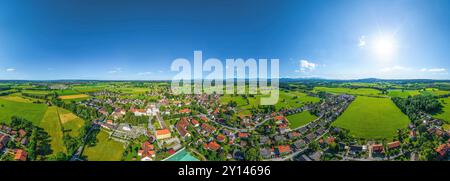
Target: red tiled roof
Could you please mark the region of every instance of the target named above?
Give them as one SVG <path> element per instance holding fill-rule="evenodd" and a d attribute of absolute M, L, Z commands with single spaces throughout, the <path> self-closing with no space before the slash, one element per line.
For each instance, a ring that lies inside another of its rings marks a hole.
<path fill-rule="evenodd" d="M 216 128 L 210 125 L 204 123 L 204 124 L 201 125 L 202 128 L 207 131 L 211 133 L 215 131 L 216 129 Z"/>
<path fill-rule="evenodd" d="M 194 126 L 195 125 L 199 124 L 199 123 L 196 119 L 192 119 L 191 122 Z"/>
<path fill-rule="evenodd" d="M 388 148 L 391 149 L 396 148 L 400 146 L 400 142 L 399 141 L 395 141 L 395 142 L 388 143 Z"/>
<path fill-rule="evenodd" d="M 223 134 L 219 134 L 217 137 L 217 139 L 220 143 L 221 142 L 225 141 L 225 137 L 226 138 Z"/>
<path fill-rule="evenodd" d="M 435 151 L 439 153 L 440 156 L 445 156 L 446 152 L 448 151 L 448 147 L 450 147 L 446 144 L 441 144 Z"/>
<path fill-rule="evenodd" d="M 156 131 L 156 135 L 163 135 L 170 134 L 170 131 L 168 129 L 164 129 L 162 130 L 158 130 Z"/>
<path fill-rule="evenodd" d="M 217 144 L 217 142 L 213 141 L 208 144 L 208 148 L 214 151 L 218 150 L 219 148 L 220 150 L 220 146 L 221 145 Z"/>
<path fill-rule="evenodd" d="M 329 144 L 334 143 L 335 139 L 334 137 L 328 137 L 327 142 Z"/>
<path fill-rule="evenodd" d="M 383 151 L 383 145 L 381 144 L 375 144 L 373 145 L 372 146 L 372 150 L 378 152 Z"/>
<path fill-rule="evenodd" d="M 278 149 L 279 153 L 283 154 L 286 153 L 290 153 L 291 151 L 291 149 L 289 145 L 284 145 L 286 146 L 278 146 Z"/>
<path fill-rule="evenodd" d="M 191 110 L 187 108 L 180 110 L 179 113 L 191 113 Z"/>
<path fill-rule="evenodd" d="M 18 149 L 15 154 L 14 160 L 15 158 L 15 160 L 26 161 L 27 159 L 27 154 L 24 150 L 20 149 Z"/>
<path fill-rule="evenodd" d="M 250 134 L 246 133 L 239 132 L 238 135 L 239 138 L 247 138 L 250 136 L 248 135 Z"/>
<path fill-rule="evenodd" d="M 281 121 L 285 120 L 285 117 L 283 116 L 276 116 L 274 119 L 277 121 Z"/>

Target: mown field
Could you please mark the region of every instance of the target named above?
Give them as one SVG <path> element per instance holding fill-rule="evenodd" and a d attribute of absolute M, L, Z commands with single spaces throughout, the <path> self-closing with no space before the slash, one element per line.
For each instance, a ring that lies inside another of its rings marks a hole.
<path fill-rule="evenodd" d="M 360 88 L 356 89 L 337 87 L 338 88 L 330 87 L 315 87 L 313 90 L 313 92 L 317 92 L 321 91 L 330 93 L 339 94 L 347 94 L 358 95 L 377 96 L 386 96 L 381 94 L 381 91 L 375 89 L 365 88 Z"/>
<path fill-rule="evenodd" d="M 51 137 L 51 147 L 53 151 L 53 155 L 59 152 L 66 152 L 66 150 L 63 141 L 63 134 L 62 129 L 59 118 L 58 111 L 59 107 L 49 107 L 46 112 L 39 126 L 46 130 Z"/>
<path fill-rule="evenodd" d="M 104 131 L 100 131 L 97 136 L 98 141 L 95 146 L 89 147 L 88 145 L 84 150 L 83 155 L 87 157 L 87 160 L 92 161 L 120 161 L 122 157 L 124 151 L 124 147 L 123 143 L 118 142 L 111 139 L 109 139 L 109 135 L 108 133 Z"/>
<path fill-rule="evenodd" d="M 286 117 L 289 122 L 289 126 L 291 129 L 295 129 L 305 125 L 314 120 L 317 119 L 317 116 L 313 115 L 308 111 L 306 111 L 296 114 L 290 115 Z"/>
<path fill-rule="evenodd" d="M 85 94 L 73 94 L 75 95 L 71 95 L 59 96 L 60 99 L 64 100 L 68 100 L 81 99 L 85 99 L 89 98 L 89 96 Z"/>
<path fill-rule="evenodd" d="M 275 109 L 290 108 L 299 108 L 308 103 L 315 103 L 320 101 L 320 99 L 316 97 L 309 96 L 302 92 L 291 91 L 287 92 L 283 91 L 280 91 L 279 100 L 277 104 L 275 104 Z M 257 95 L 247 95 L 247 98 L 245 98 L 241 95 L 229 95 L 227 94 L 222 96 L 220 100 L 222 104 L 226 104 L 232 101 L 236 102 L 238 108 L 241 112 L 239 113 L 245 114 L 249 114 L 251 108 L 257 108 L 260 104 L 261 98 L 267 96 Z"/>
<path fill-rule="evenodd" d="M 13 93 L 15 94 L 11 94 L 6 96 L 0 96 L 0 99 L 12 101 L 16 102 L 29 103 L 33 103 L 34 99 L 35 101 L 36 99 L 20 96 L 22 95 L 19 93 Z"/>
<path fill-rule="evenodd" d="M 350 134 L 351 134 L 357 137 L 369 139 L 386 139 L 390 140 L 396 136 L 396 130 L 400 128 L 405 128 L 410 122 L 409 118 L 401 112 L 391 100 L 387 98 L 377 98 L 361 96 L 358 96 L 347 109 L 333 124 L 333 126 L 344 128 L 350 130 Z"/>
<path fill-rule="evenodd" d="M 446 97 L 448 98 L 441 98 L 440 100 L 443 106 L 444 106 L 442 110 L 443 112 L 433 116 L 436 118 L 438 118 L 443 120 L 447 122 L 448 123 L 450 123 L 450 97 Z"/>
<path fill-rule="evenodd" d="M 0 99 L 0 121 L 4 121 L 8 123 L 9 123 L 12 116 L 16 116 L 24 118 L 32 122 L 36 125 L 40 125 L 40 123 L 43 118 L 48 106 L 43 104 L 37 104 L 22 102 L 13 101 L 4 99 Z"/>
<path fill-rule="evenodd" d="M 62 126 L 64 130 L 64 133 L 67 133 L 72 136 L 78 136 L 79 134 L 79 130 L 84 124 L 84 120 L 83 120 L 75 115 L 71 112 L 67 110 L 59 108 L 59 118 L 61 122 Z"/>
<path fill-rule="evenodd" d="M 419 90 L 407 90 L 395 89 L 391 89 L 393 90 L 388 90 L 388 96 L 393 97 L 398 97 L 405 98 L 409 96 L 415 96 L 421 94 Z"/>

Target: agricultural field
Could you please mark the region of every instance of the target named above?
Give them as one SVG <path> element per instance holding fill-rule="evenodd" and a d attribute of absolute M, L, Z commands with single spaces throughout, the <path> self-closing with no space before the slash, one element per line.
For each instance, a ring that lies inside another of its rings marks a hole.
<path fill-rule="evenodd" d="M 440 100 L 443 106 L 444 106 L 442 110 L 444 112 L 434 115 L 435 118 L 441 119 L 447 122 L 448 123 L 450 123 L 450 97 L 446 97 L 448 98 L 441 98 Z"/>
<path fill-rule="evenodd" d="M 286 92 L 284 91 L 280 91 L 279 102 L 275 106 L 276 109 L 289 108 L 297 108 L 301 107 L 307 103 L 312 102 L 310 103 L 315 103 L 320 101 L 320 99 L 316 97 L 309 96 L 305 93 L 293 91 Z M 235 101 L 237 103 L 237 107 L 242 110 L 244 114 L 248 114 L 251 108 L 257 108 L 260 103 L 261 98 L 266 96 L 260 95 L 247 95 L 247 98 L 245 98 L 241 95 L 229 95 L 227 94 L 222 96 L 220 100 L 222 104 L 227 104 L 231 101 Z"/>
<path fill-rule="evenodd" d="M 48 106 L 43 104 L 37 104 L 21 102 L 14 101 L 2 99 L 0 99 L 0 121 L 4 121 L 9 122 L 12 116 L 16 116 L 24 118 L 32 122 L 36 125 L 40 125 L 40 123 L 43 118 Z"/>
<path fill-rule="evenodd" d="M 69 133 L 69 135 L 74 136 L 78 136 L 79 134 L 79 129 L 83 127 L 85 121 L 75 115 L 69 111 L 61 108 L 59 108 L 59 118 L 60 120 L 65 133 Z"/>
<path fill-rule="evenodd" d="M 53 151 L 53 155 L 59 152 L 65 152 L 66 150 L 63 141 L 63 134 L 62 129 L 58 115 L 58 107 L 49 107 L 46 112 L 39 126 L 46 130 L 51 137 L 51 147 Z"/>
<path fill-rule="evenodd" d="M 122 157 L 123 153 L 125 149 L 123 143 L 115 141 L 111 139 L 109 139 L 109 135 L 108 133 L 104 131 L 100 131 L 97 136 L 97 140 L 98 140 L 95 146 L 90 147 L 88 146 L 84 149 L 83 156 L 86 156 L 88 161 L 120 161 Z"/>
<path fill-rule="evenodd" d="M 428 88 L 427 87 L 426 92 L 428 92 L 434 95 L 438 96 L 443 95 L 450 94 L 450 91 L 446 91 L 433 88 Z"/>
<path fill-rule="evenodd" d="M 21 92 L 23 93 L 37 95 L 45 95 L 53 93 L 52 91 L 42 90 L 22 90 Z"/>
<path fill-rule="evenodd" d="M 315 87 L 313 91 L 314 92 L 324 91 L 325 92 L 337 94 L 348 94 L 357 95 L 376 96 L 386 96 L 382 94 L 381 95 L 381 91 L 375 89 L 367 88 L 360 88 L 356 89 L 337 87 L 338 88 L 324 87 Z"/>
<path fill-rule="evenodd" d="M 75 100 L 85 99 L 89 98 L 89 95 L 83 94 L 76 94 L 72 95 L 69 95 L 59 96 L 60 99 L 65 100 L 70 100 L 77 99 Z"/>
<path fill-rule="evenodd" d="M 75 95 L 80 94 L 80 93 L 74 90 L 68 89 L 64 89 L 66 90 L 60 90 L 54 91 L 60 96 Z"/>
<path fill-rule="evenodd" d="M 32 102 L 36 99 L 21 96 L 19 93 L 13 93 L 15 94 L 11 94 L 6 96 L 0 96 L 0 100 L 1 99 L 17 102 L 28 103 L 34 103 Z"/>
<path fill-rule="evenodd" d="M 407 98 L 409 96 L 415 96 L 420 94 L 422 93 L 418 90 L 409 90 L 395 89 L 391 89 L 393 90 L 388 90 L 388 96 L 392 97 L 396 97 Z"/>
<path fill-rule="evenodd" d="M 312 102 L 310 103 L 315 103 L 320 101 L 320 99 L 316 97 L 308 96 L 307 94 L 300 92 L 288 91 L 290 92 L 280 91 L 279 103 L 275 104 L 276 109 L 287 108 L 297 108 L 301 107 L 307 103 Z"/>
<path fill-rule="evenodd" d="M 391 140 L 396 134 L 396 129 L 405 128 L 410 122 L 409 118 L 401 112 L 391 100 L 387 98 L 377 98 L 361 96 L 358 96 L 350 105 L 347 109 L 333 124 L 333 126 L 344 128 L 350 130 L 350 134 L 351 134 L 357 137 L 368 139 L 386 139 Z"/>
<path fill-rule="evenodd" d="M 292 129 L 295 129 L 305 125 L 314 120 L 317 119 L 317 116 L 313 115 L 308 111 L 306 111 L 292 115 L 290 115 L 286 117 L 290 124 L 289 123 L 289 127 Z"/>

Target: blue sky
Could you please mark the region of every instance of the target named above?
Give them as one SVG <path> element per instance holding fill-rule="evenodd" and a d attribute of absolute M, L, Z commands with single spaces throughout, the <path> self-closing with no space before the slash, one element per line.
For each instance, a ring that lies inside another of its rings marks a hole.
<path fill-rule="evenodd" d="M 450 45 L 450 1 L 442 0 L 374 1 L 354 0 L 312 1 L 284 0 L 263 1 L 259 0 L 248 1 L 228 0 L 211 1 L 205 0 L 181 1 L 166 0 L 157 2 L 143 1 L 80 1 L 42 0 L 38 1 L 4 0 L 0 2 L 0 79 L 24 79 L 43 80 L 66 79 L 152 80 L 171 79 L 176 72 L 169 72 L 172 61 L 177 58 L 187 58 L 193 61 L 193 51 L 202 50 L 204 59 L 213 57 L 223 60 L 227 58 L 280 58 L 280 77 L 318 77 L 336 79 L 350 79 L 374 77 L 379 78 L 419 78 L 450 79 L 449 71 L 450 67 L 449 55 Z"/>

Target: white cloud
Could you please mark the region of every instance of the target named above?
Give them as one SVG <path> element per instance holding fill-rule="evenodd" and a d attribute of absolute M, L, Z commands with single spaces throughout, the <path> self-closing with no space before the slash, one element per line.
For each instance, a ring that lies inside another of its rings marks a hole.
<path fill-rule="evenodd" d="M 6 69 L 6 72 L 15 72 L 17 70 L 14 68 L 10 68 Z"/>
<path fill-rule="evenodd" d="M 116 68 L 113 70 L 107 72 L 110 74 L 116 74 L 122 72 L 122 69 L 120 68 Z"/>
<path fill-rule="evenodd" d="M 296 71 L 296 72 L 300 72 L 304 73 L 305 72 L 309 72 L 315 70 L 318 65 L 314 63 L 310 62 L 307 60 L 300 60 L 299 64 L 300 68 L 301 69 Z"/>
<path fill-rule="evenodd" d="M 386 72 L 401 71 L 409 70 L 411 69 L 406 67 L 400 66 L 395 66 L 391 67 L 386 67 L 381 69 L 381 72 Z"/>
<path fill-rule="evenodd" d="M 151 75 L 153 73 L 151 72 L 140 72 L 142 73 L 138 73 L 138 75 L 143 76 Z"/>
<path fill-rule="evenodd" d="M 444 72 L 447 70 L 444 68 L 434 68 L 426 69 L 428 68 L 423 68 L 419 70 L 422 72 Z"/>
<path fill-rule="evenodd" d="M 363 35 L 361 36 L 360 36 L 358 44 L 358 47 L 364 47 L 366 44 L 366 39 L 365 41 L 366 37 Z"/>

